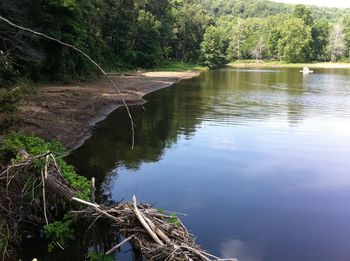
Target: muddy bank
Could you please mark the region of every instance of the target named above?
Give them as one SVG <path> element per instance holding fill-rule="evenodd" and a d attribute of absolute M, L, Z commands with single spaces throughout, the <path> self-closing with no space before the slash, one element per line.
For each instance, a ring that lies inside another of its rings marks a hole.
<path fill-rule="evenodd" d="M 71 149 L 78 147 L 87 138 L 91 135 L 91 127 L 97 122 L 103 119 L 112 111 L 121 106 L 121 99 L 114 89 L 106 79 L 101 79 L 93 82 L 70 85 L 56 85 L 40 87 L 37 95 L 32 99 L 23 101 L 19 108 L 19 120 L 20 124 L 15 130 L 30 134 L 35 134 L 47 140 L 58 140 L 68 148 Z M 183 79 L 191 78 L 199 75 L 198 71 L 189 71 L 185 72 L 154 72 L 142 73 L 129 76 L 114 76 L 113 79 L 117 84 L 121 92 L 128 105 L 140 105 L 146 102 L 142 97 L 146 94 L 169 86 Z"/>

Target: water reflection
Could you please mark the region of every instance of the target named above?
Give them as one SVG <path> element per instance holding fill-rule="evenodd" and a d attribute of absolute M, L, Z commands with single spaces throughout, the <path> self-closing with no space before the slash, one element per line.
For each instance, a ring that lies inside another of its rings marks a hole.
<path fill-rule="evenodd" d="M 350 70 L 338 69 L 315 69 L 313 74 L 305 76 L 296 69 L 236 69 L 224 68 L 203 73 L 200 77 L 182 82 L 175 87 L 156 92 L 148 96 L 144 111 L 137 107 L 132 110 L 136 124 L 136 144 L 134 151 L 130 149 L 129 119 L 123 110 L 117 110 L 96 127 L 93 137 L 72 154 L 70 160 L 80 172 L 89 177 L 95 176 L 99 182 L 101 193 L 115 200 L 128 199 L 136 192 L 138 199 L 153 203 L 158 207 L 190 214 L 183 220 L 198 237 L 199 243 L 216 255 L 235 256 L 242 260 L 290 261 L 299 260 L 326 260 L 341 261 L 350 259 L 350 218 L 350 176 L 349 172 L 350 144 Z"/>
<path fill-rule="evenodd" d="M 262 261 L 263 259 L 263 251 L 262 247 L 258 246 L 259 245 L 250 244 L 240 240 L 236 239 L 233 239 L 226 242 L 222 243 L 220 250 L 221 256 L 224 258 L 229 258 L 236 257 L 238 261 Z"/>

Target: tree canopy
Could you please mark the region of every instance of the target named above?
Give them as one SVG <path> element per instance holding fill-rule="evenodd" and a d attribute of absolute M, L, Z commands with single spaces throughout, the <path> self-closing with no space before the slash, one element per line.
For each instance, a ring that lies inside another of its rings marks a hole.
<path fill-rule="evenodd" d="M 237 59 L 272 59 L 290 62 L 313 61 L 328 61 L 350 58 L 350 9 L 311 7 L 300 5 L 293 5 L 260 0 L 72 0 L 1 0 L 0 5 L 0 15 L 20 25 L 39 31 L 80 48 L 107 69 L 150 68 L 169 61 L 181 61 L 199 63 L 214 66 Z M 0 21 L 0 87 L 8 87 L 16 83 L 19 78 L 28 78 L 32 80 L 68 82 L 74 80 L 82 80 L 96 76 L 97 72 L 80 54 L 57 44 L 19 31 Z"/>

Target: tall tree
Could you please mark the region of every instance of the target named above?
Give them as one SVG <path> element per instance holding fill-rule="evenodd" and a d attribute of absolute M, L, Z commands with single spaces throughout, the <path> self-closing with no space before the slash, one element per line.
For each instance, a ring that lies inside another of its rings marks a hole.
<path fill-rule="evenodd" d="M 245 34 L 246 29 L 245 27 L 246 25 L 243 19 L 236 19 L 235 24 L 230 33 L 229 46 L 227 52 L 227 56 L 230 61 L 232 61 L 236 59 L 242 59 L 243 55 L 242 46 L 245 40 L 246 32 Z"/>
<path fill-rule="evenodd" d="M 279 28 L 281 37 L 278 41 L 277 47 L 278 51 L 279 58 L 286 61 L 291 62 L 304 62 L 308 60 L 311 49 L 312 40 L 311 33 L 311 29 L 309 26 L 305 25 L 304 21 L 299 18 L 290 18 L 283 23 Z"/>
<path fill-rule="evenodd" d="M 312 26 L 313 26 L 314 22 L 314 20 L 312 16 L 310 8 L 306 7 L 305 5 L 299 4 L 297 5 L 296 5 L 294 10 L 293 15 L 295 18 L 299 18 L 304 21 L 305 25 Z"/>
<path fill-rule="evenodd" d="M 335 24 L 332 29 L 330 35 L 329 46 L 328 48 L 331 59 L 332 62 L 336 62 L 341 56 L 345 54 L 346 49 L 346 45 L 343 30 L 341 25 L 339 24 Z"/>
<path fill-rule="evenodd" d="M 129 55 L 130 62 L 136 66 L 139 66 L 148 68 L 159 64 L 161 57 L 160 35 L 160 31 L 161 23 L 150 13 L 144 10 L 140 10 L 137 17 L 136 27 L 134 29 L 132 33 L 132 40 L 129 47 Z"/>
<path fill-rule="evenodd" d="M 256 58 L 254 59 L 258 60 L 262 59 L 263 55 L 264 52 L 266 47 L 265 46 L 265 39 L 263 35 L 260 35 L 259 39 L 256 44 L 254 49 L 252 51 L 252 55 Z"/>
<path fill-rule="evenodd" d="M 341 23 L 343 28 L 344 38 L 346 45 L 346 54 L 350 59 L 350 13 L 342 18 Z"/>
<path fill-rule="evenodd" d="M 206 29 L 212 22 L 211 18 L 202 7 L 196 4 L 190 2 L 182 4 L 175 14 L 175 20 L 174 29 L 176 40 L 174 43 L 175 56 L 177 60 L 192 61 L 197 61 L 200 56 L 200 45 L 203 39 L 203 36 Z"/>
<path fill-rule="evenodd" d="M 211 67 L 215 67 L 224 63 L 225 61 L 225 55 L 224 44 L 225 40 L 223 38 L 224 33 L 221 28 L 218 28 L 211 25 L 206 30 L 203 41 L 201 45 L 201 49 L 204 62 L 207 66 Z"/>
<path fill-rule="evenodd" d="M 313 28 L 312 30 L 313 40 L 314 60 L 326 61 L 327 59 L 327 48 L 329 40 L 330 27 L 328 22 L 324 20 L 320 20 L 315 23 Z"/>

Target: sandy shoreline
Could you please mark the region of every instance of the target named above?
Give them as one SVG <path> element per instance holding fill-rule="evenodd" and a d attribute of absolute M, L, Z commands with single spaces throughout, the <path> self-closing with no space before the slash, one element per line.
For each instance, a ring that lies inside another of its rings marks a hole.
<path fill-rule="evenodd" d="M 91 134 L 91 127 L 100 121 L 117 108 L 122 105 L 121 100 L 114 89 L 106 79 L 101 79 L 93 82 L 68 85 L 61 85 L 40 87 L 36 96 L 32 99 L 23 101 L 19 108 L 19 119 L 20 125 L 16 127 L 15 131 L 21 131 L 28 134 L 34 134 L 47 140 L 58 140 L 69 149 L 74 149 L 81 145 Z M 153 72 L 143 73 L 127 76 L 114 76 L 113 78 L 121 91 L 124 98 L 128 105 L 140 105 L 145 103 L 143 96 L 160 89 L 168 87 L 181 80 L 192 78 L 197 76 L 201 73 L 197 71 L 187 71 L 185 72 Z"/>

